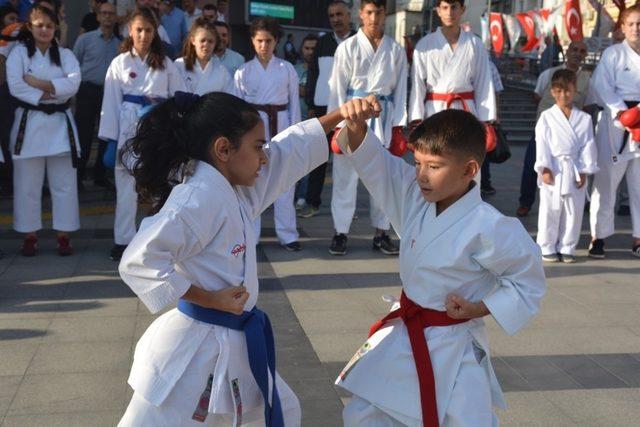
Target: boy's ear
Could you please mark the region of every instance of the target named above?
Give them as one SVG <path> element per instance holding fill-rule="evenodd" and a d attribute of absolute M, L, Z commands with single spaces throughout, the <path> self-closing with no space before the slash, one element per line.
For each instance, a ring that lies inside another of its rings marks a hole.
<path fill-rule="evenodd" d="M 465 168 L 465 172 L 464 176 L 472 179 L 480 172 L 481 166 L 479 162 L 475 159 L 472 158 L 467 161 Z"/>

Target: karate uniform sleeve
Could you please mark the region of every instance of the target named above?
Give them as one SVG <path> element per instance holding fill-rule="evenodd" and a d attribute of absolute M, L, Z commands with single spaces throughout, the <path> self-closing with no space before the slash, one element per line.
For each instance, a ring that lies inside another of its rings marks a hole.
<path fill-rule="evenodd" d="M 338 108 L 347 101 L 347 93 L 352 73 L 352 63 L 346 50 L 347 43 L 341 43 L 336 50 L 330 79 L 329 80 L 329 87 L 330 91 L 327 109 L 328 112 Z"/>
<path fill-rule="evenodd" d="M 499 219 L 481 235 L 480 251 L 474 255 L 474 259 L 496 277 L 498 287 L 482 300 L 500 326 L 504 329 L 507 334 L 512 335 L 526 325 L 539 310 L 541 300 L 546 291 L 546 281 L 542 265 L 540 249 L 531 238 L 517 219 L 505 217 L 501 215 Z"/>
<path fill-rule="evenodd" d="M 412 85 L 409 106 L 409 121 L 421 120 L 424 118 L 425 110 L 424 100 L 426 96 L 427 90 L 426 86 L 427 62 L 423 57 L 424 56 L 417 46 L 413 53 L 412 76 Z"/>
<path fill-rule="evenodd" d="M 260 169 L 258 177 L 253 187 L 239 187 L 241 192 L 250 205 L 253 218 L 257 217 L 275 201 L 281 194 L 289 189 L 299 180 L 315 168 L 328 160 L 328 144 L 324 130 L 317 119 L 310 119 L 288 128 L 274 137 L 265 151 L 268 158 L 268 163 Z"/>
<path fill-rule="evenodd" d="M 156 313 L 177 300 L 191 287 L 191 281 L 175 271 L 175 264 L 180 261 L 201 251 L 202 247 L 197 235 L 189 225 L 175 212 L 170 211 L 148 219 L 147 227 L 141 227 L 133 240 L 126 249 L 119 265 L 119 272 L 122 279 L 142 301 L 151 313 Z"/>
<path fill-rule="evenodd" d="M 394 98 L 394 109 L 391 123 L 393 127 L 400 126 L 406 126 L 407 122 L 407 110 L 406 106 L 407 100 L 407 61 L 405 52 L 401 49 L 399 49 L 396 61 L 396 66 L 399 71 L 393 94 Z"/>
<path fill-rule="evenodd" d="M 98 137 L 103 140 L 113 140 L 117 141 L 119 136 L 119 119 L 123 96 L 120 84 L 117 77 L 119 72 L 119 67 L 116 57 L 111 63 L 106 74 L 104 88 L 104 92 L 100 118 Z"/>
<path fill-rule="evenodd" d="M 403 209 L 404 201 L 410 189 L 416 186 L 415 179 L 415 169 L 402 159 L 393 155 L 385 148 L 372 130 L 368 129 L 365 139 L 357 150 L 353 152 L 349 149 L 347 130 L 341 131 L 338 136 L 338 143 L 342 151 L 352 163 L 359 177 L 373 198 L 379 202 L 382 209 L 393 225 L 395 230 L 399 232 L 402 228 Z"/>
<path fill-rule="evenodd" d="M 168 74 L 168 79 L 169 89 L 168 87 L 169 96 L 173 97 L 176 91 L 187 91 L 184 79 L 173 62 L 167 58 L 165 58 L 166 71 Z"/>
<path fill-rule="evenodd" d="M 474 93 L 474 99 L 479 120 L 484 121 L 492 121 L 496 119 L 497 108 L 492 75 L 489 63 L 489 59 L 487 54 L 479 39 L 474 36 L 474 43 L 476 43 L 475 68 L 475 73 L 473 81 Z"/>
<path fill-rule="evenodd" d="M 597 165 L 597 147 L 596 145 L 590 118 L 591 117 L 587 116 L 584 118 L 585 122 L 585 133 L 582 139 L 583 144 L 580 148 L 578 167 L 579 173 L 590 174 L 595 174 L 599 169 Z"/>
<path fill-rule="evenodd" d="M 623 98 L 617 93 L 615 85 L 616 79 L 613 73 L 612 67 L 613 59 L 611 56 L 615 53 L 609 49 L 604 51 L 593 77 L 594 81 L 594 87 L 597 93 L 597 97 L 603 104 L 602 106 L 610 110 L 611 116 L 615 118 L 620 111 L 625 111 L 627 108 Z"/>
<path fill-rule="evenodd" d="M 242 67 L 238 69 L 237 69 L 234 75 L 234 87 L 233 92 L 232 94 L 242 99 L 245 99 L 245 92 L 243 82 L 243 67 Z"/>
<path fill-rule="evenodd" d="M 55 89 L 55 99 L 63 102 L 74 96 L 78 91 L 81 80 L 81 73 L 79 64 L 73 53 L 67 49 L 60 48 L 61 63 L 64 75 L 64 77 L 51 79 L 51 82 Z"/>
<path fill-rule="evenodd" d="M 8 87 L 11 95 L 22 101 L 33 105 L 37 105 L 44 93 L 42 90 L 34 88 L 26 83 L 23 79 L 26 67 L 23 61 L 28 61 L 26 54 L 26 50 L 21 46 L 16 46 L 9 55 L 6 62 L 6 75 Z"/>
<path fill-rule="evenodd" d="M 291 124 L 295 124 L 301 122 L 301 114 L 299 96 L 299 79 L 296 70 L 290 63 L 286 62 L 285 63 L 287 67 L 289 85 L 288 90 L 288 111 Z"/>
<path fill-rule="evenodd" d="M 542 174 L 545 168 L 549 169 L 555 174 L 553 167 L 553 157 L 550 149 L 551 139 L 551 130 L 543 115 L 542 115 L 538 121 L 535 128 L 536 152 L 536 160 L 534 165 L 534 169 L 538 175 Z"/>

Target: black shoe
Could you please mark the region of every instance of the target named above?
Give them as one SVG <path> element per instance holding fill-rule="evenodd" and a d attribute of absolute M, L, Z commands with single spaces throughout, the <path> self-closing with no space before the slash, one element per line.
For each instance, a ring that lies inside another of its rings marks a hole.
<path fill-rule="evenodd" d="M 617 212 L 617 215 L 622 216 L 630 216 L 630 207 L 625 205 L 620 205 Z"/>
<path fill-rule="evenodd" d="M 127 247 L 127 245 L 121 245 L 115 244 L 112 248 L 110 252 L 110 259 L 113 261 L 120 261 L 123 253 Z"/>
<path fill-rule="evenodd" d="M 281 245 L 285 250 L 293 252 L 302 250 L 301 249 L 301 245 L 298 240 L 287 244 L 281 244 Z"/>
<path fill-rule="evenodd" d="M 115 186 L 114 185 L 111 181 L 106 178 L 97 178 L 95 179 L 94 180 L 94 184 L 95 186 L 104 188 L 108 190 L 115 190 Z"/>
<path fill-rule="evenodd" d="M 331 245 L 328 252 L 332 255 L 336 255 L 341 256 L 346 255 L 347 251 L 347 235 L 340 233 L 336 233 L 333 238 Z"/>
<path fill-rule="evenodd" d="M 605 243 L 603 239 L 594 239 L 590 244 L 588 252 L 588 256 L 591 258 L 601 259 L 605 258 L 605 251 L 604 249 Z"/>
<path fill-rule="evenodd" d="M 399 249 L 397 245 L 392 242 L 388 234 L 385 233 L 379 236 L 375 236 L 373 239 L 373 249 L 378 250 L 384 254 L 389 255 L 399 255 Z"/>
<path fill-rule="evenodd" d="M 487 196 L 496 194 L 496 190 L 490 185 L 485 186 L 481 187 L 481 194 Z"/>

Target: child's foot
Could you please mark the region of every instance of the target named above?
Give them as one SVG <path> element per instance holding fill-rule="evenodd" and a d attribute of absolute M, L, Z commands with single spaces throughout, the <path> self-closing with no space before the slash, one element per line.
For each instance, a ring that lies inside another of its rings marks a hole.
<path fill-rule="evenodd" d="M 127 245 L 123 245 L 115 244 L 112 248 L 110 252 L 110 259 L 113 261 L 120 261 L 123 253 L 124 251 L 127 247 Z"/>
<path fill-rule="evenodd" d="M 22 245 L 20 249 L 22 256 L 29 257 L 35 256 L 37 252 L 37 237 L 33 236 L 27 236 L 24 240 Z"/>
<path fill-rule="evenodd" d="M 561 253 L 560 258 L 563 263 L 575 263 L 576 261 L 575 257 L 574 255 L 566 254 L 562 254 Z"/>
<path fill-rule="evenodd" d="M 605 251 L 604 249 L 605 243 L 603 239 L 594 239 L 590 244 L 588 254 L 589 258 L 601 259 L 605 258 Z"/>
<path fill-rule="evenodd" d="M 379 236 L 375 236 L 373 239 L 373 249 L 381 252 L 386 255 L 399 255 L 399 249 L 397 245 L 393 243 L 389 235 L 384 233 Z"/>
<path fill-rule="evenodd" d="M 300 244 L 299 241 L 295 241 L 287 244 L 281 244 L 281 245 L 285 250 L 293 252 L 298 251 L 299 251 L 302 249 Z"/>
<path fill-rule="evenodd" d="M 57 250 L 59 255 L 62 256 L 68 256 L 73 254 L 73 248 L 68 237 L 69 236 L 58 236 L 57 239 Z"/>
<path fill-rule="evenodd" d="M 542 260 L 546 262 L 560 262 L 560 259 L 559 254 L 555 253 L 553 254 L 542 255 Z"/>
<path fill-rule="evenodd" d="M 331 245 L 328 252 L 332 255 L 342 256 L 347 254 L 347 235 L 340 233 L 336 233 L 333 238 Z"/>

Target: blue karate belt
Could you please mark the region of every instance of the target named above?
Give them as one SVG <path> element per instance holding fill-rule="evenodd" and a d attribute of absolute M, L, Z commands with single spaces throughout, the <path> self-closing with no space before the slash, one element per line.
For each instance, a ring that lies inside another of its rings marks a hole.
<path fill-rule="evenodd" d="M 268 317 L 265 312 L 255 307 L 251 310 L 240 315 L 202 307 L 184 300 L 179 300 L 177 307 L 180 312 L 196 320 L 240 331 L 244 331 L 246 340 L 250 368 L 263 396 L 265 409 L 265 426 L 270 427 L 284 427 L 284 420 L 280 401 L 276 386 L 275 365 L 275 349 L 273 331 Z M 273 379 L 272 398 L 272 405 L 269 405 L 269 393 L 268 372 L 270 372 Z"/>
<path fill-rule="evenodd" d="M 122 101 L 124 102 L 128 102 L 140 105 L 142 108 L 137 112 L 138 117 L 142 117 L 154 108 L 158 104 L 164 101 L 166 98 L 158 97 L 153 97 L 142 95 L 138 95 L 124 94 Z"/>
<path fill-rule="evenodd" d="M 386 95 L 373 94 L 376 98 L 381 104 L 382 109 L 380 117 L 371 119 L 370 127 L 373 129 L 375 126 L 376 120 L 380 119 L 381 121 L 383 130 L 385 129 L 386 123 L 386 118 L 389 110 L 388 103 L 394 103 L 394 97 L 392 94 Z M 347 95 L 349 99 L 356 98 L 364 98 L 372 94 L 362 89 L 347 89 Z"/>

